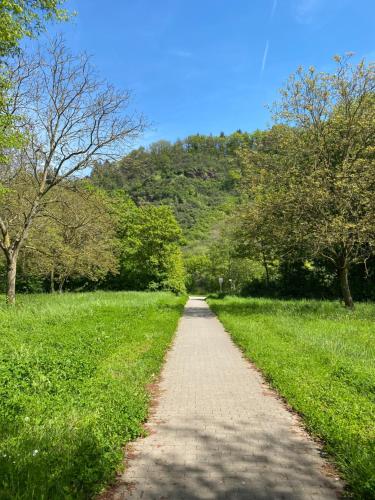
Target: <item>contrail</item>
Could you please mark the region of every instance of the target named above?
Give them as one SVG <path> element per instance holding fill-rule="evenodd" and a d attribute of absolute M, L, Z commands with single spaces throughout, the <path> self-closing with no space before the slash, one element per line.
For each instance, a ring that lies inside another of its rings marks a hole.
<path fill-rule="evenodd" d="M 270 20 L 272 20 L 275 14 L 277 8 L 278 2 L 278 0 L 273 0 L 273 3 L 271 12 L 270 16 Z"/>
<path fill-rule="evenodd" d="M 267 59 L 269 46 L 269 40 L 267 40 L 266 43 L 265 47 L 262 61 L 261 74 L 262 75 L 266 66 Z"/>

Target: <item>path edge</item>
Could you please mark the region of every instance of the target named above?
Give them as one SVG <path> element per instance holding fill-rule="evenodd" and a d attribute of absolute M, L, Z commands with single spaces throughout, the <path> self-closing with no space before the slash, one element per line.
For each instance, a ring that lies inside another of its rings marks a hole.
<path fill-rule="evenodd" d="M 311 432 L 303 418 L 303 414 L 297 410 L 287 401 L 286 397 L 281 394 L 262 370 L 257 366 L 253 360 L 246 356 L 243 348 L 235 342 L 230 332 L 227 330 L 217 314 L 206 301 L 208 306 L 222 326 L 225 332 L 228 336 L 232 344 L 239 352 L 241 356 L 251 369 L 255 371 L 259 376 L 263 387 L 282 404 L 286 411 L 292 415 L 293 419 L 293 425 L 303 434 L 305 438 L 316 445 L 319 454 L 323 463 L 321 469 L 321 473 L 328 478 L 333 479 L 337 482 L 337 489 L 336 493 L 339 499 L 344 498 L 353 498 L 349 489 L 347 489 L 347 484 L 338 469 L 333 456 L 325 450 L 326 445 L 323 439 Z"/>
<path fill-rule="evenodd" d="M 146 385 L 146 390 L 149 395 L 149 401 L 147 414 L 143 422 L 141 422 L 141 426 L 144 431 L 143 435 L 141 435 L 132 440 L 128 441 L 122 448 L 122 452 L 123 456 L 121 466 L 115 472 L 115 476 L 112 481 L 108 483 L 106 487 L 93 498 L 96 500 L 112 500 L 117 489 L 121 487 L 126 488 L 130 493 L 135 487 L 135 483 L 127 481 L 123 481 L 122 478 L 130 463 L 136 456 L 134 451 L 134 447 L 137 442 L 142 440 L 152 433 L 152 430 L 149 426 L 149 422 L 155 414 L 156 409 L 159 404 L 162 391 L 160 387 L 163 380 L 163 374 L 168 357 L 175 343 L 178 330 L 183 317 L 183 314 L 190 296 L 186 294 L 186 299 L 184 304 L 174 332 L 164 354 L 159 373 L 155 375 L 150 383 Z"/>

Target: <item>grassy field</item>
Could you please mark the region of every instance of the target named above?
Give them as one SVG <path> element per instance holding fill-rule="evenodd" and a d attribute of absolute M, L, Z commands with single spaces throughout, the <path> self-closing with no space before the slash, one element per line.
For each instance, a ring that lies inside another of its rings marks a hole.
<path fill-rule="evenodd" d="M 185 299 L 167 293 L 113 292 L 79 294 L 19 296 L 17 308 L 0 307 L 0 499 L 52 499 L 89 498 L 113 477 L 122 460 L 122 445 L 142 433 L 142 423 L 146 417 L 149 399 L 146 388 L 160 368 L 165 352 L 172 339 Z"/>
<path fill-rule="evenodd" d="M 234 339 L 244 352 L 262 371 L 275 388 L 283 395 L 293 408 L 302 414 L 309 430 L 326 442 L 326 449 L 333 457 L 356 497 L 366 499 L 375 498 L 375 304 L 358 304 L 354 312 L 347 311 L 337 303 L 313 301 L 286 301 L 266 299 L 244 299 L 228 297 L 222 300 L 210 299 L 210 304 Z"/>

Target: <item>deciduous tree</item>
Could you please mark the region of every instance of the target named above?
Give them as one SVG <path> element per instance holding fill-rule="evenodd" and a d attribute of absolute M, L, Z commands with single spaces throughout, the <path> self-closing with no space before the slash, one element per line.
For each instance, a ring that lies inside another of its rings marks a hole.
<path fill-rule="evenodd" d="M 0 165 L 0 181 L 3 191 L 0 209 L 0 247 L 4 253 L 7 264 L 7 301 L 12 305 L 15 301 L 15 286 L 18 255 L 28 236 L 32 226 L 55 200 L 55 187 L 87 168 L 95 161 L 102 161 L 123 153 L 128 144 L 144 129 L 144 119 L 130 110 L 130 92 L 118 91 L 98 78 L 86 55 L 72 55 L 65 46 L 63 40 L 58 38 L 45 50 L 40 49 L 31 59 L 19 54 L 11 71 L 11 85 L 6 105 L 8 115 L 16 117 L 17 128 L 28 140 L 23 147 L 8 151 L 9 161 Z"/>
<path fill-rule="evenodd" d="M 364 61 L 352 66 L 348 57 L 343 58 L 336 57 L 337 69 L 332 73 L 319 73 L 313 68 L 306 70 L 300 69 L 292 75 L 282 93 L 282 98 L 275 108 L 275 117 L 281 124 L 263 135 L 255 149 L 242 149 L 242 159 L 247 171 L 247 185 L 249 200 L 243 214 L 245 234 L 248 226 L 249 245 L 263 241 L 266 246 L 284 257 L 325 258 L 336 266 L 341 286 L 342 296 L 346 306 L 353 307 L 353 302 L 349 285 L 349 269 L 352 264 L 368 259 L 374 252 L 375 238 L 375 78 L 373 65 L 366 65 Z"/>
<path fill-rule="evenodd" d="M 165 289 L 179 293 L 185 291 L 185 272 L 180 245 L 183 243 L 182 232 L 170 207 L 162 206 L 145 205 L 138 207 L 120 191 L 113 198 L 113 207 L 114 215 L 117 219 L 117 234 L 120 241 L 120 274 L 118 280 L 119 288 L 146 289 Z"/>
<path fill-rule="evenodd" d="M 83 278 L 88 282 L 98 282 L 104 279 L 108 273 L 116 274 L 118 267 L 118 243 L 115 232 L 115 223 L 111 216 L 109 202 L 106 195 L 81 182 L 65 183 L 56 188 L 59 200 L 47 208 L 38 224 L 32 227 L 28 240 L 22 251 L 25 264 L 24 271 L 28 271 L 50 280 L 50 291 L 54 292 L 56 283 L 60 292 L 68 280 Z"/>
<path fill-rule="evenodd" d="M 21 39 L 25 37 L 32 37 L 39 34 L 45 27 L 46 22 L 54 19 L 63 20 L 68 18 L 68 12 L 63 7 L 65 0 L 4 0 L 0 2 L 0 57 L 8 54 L 14 50 L 18 45 Z"/>

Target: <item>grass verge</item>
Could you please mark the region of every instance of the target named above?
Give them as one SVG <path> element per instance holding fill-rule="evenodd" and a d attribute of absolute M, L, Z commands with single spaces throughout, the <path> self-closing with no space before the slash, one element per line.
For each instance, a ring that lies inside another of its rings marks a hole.
<path fill-rule="evenodd" d="M 332 456 L 356 498 L 375 499 L 375 322 L 375 304 L 358 304 L 355 311 L 347 311 L 335 302 L 309 300 L 290 301 L 228 297 L 224 299 L 210 299 L 209 303 L 246 356 L 260 368 L 266 377 L 291 406 L 302 415 L 309 430 L 324 441 L 328 452 Z"/>
<path fill-rule="evenodd" d="M 149 397 L 146 387 L 158 372 L 177 325 L 186 298 L 167 293 L 117 292 L 98 292 L 81 294 L 19 296 L 18 306 L 13 309 L 0 306 L 0 499 L 51 499 L 90 498 L 112 479 L 122 462 L 122 447 L 128 441 L 142 434 L 142 423 L 147 416 Z"/>

